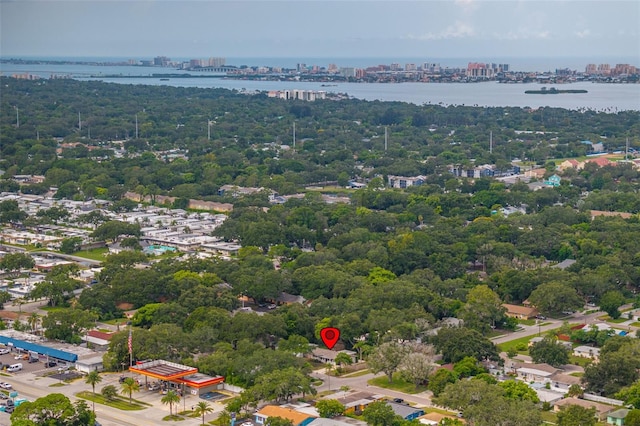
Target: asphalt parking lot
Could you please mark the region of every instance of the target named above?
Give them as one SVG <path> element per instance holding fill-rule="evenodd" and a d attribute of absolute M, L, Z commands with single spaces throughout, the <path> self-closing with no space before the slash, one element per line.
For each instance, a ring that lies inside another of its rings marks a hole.
<path fill-rule="evenodd" d="M 30 363 L 28 359 L 26 360 L 22 359 L 16 360 L 15 357 L 17 354 L 17 352 L 12 352 L 8 354 L 0 355 L 0 362 L 2 362 L 2 372 L 6 374 L 13 375 L 18 375 L 24 373 L 34 373 L 42 370 L 49 371 L 56 371 L 59 366 L 47 368 L 45 366 L 46 358 L 41 359 L 40 358 L 38 362 Z M 11 365 L 17 363 L 21 363 L 23 367 L 21 371 L 13 373 L 6 371 L 5 366 Z"/>

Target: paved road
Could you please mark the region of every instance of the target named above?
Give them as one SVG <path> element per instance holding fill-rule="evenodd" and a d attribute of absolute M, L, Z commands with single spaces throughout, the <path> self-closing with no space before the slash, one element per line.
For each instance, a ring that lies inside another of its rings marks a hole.
<path fill-rule="evenodd" d="M 369 385 L 368 382 L 371 378 L 382 376 L 383 374 L 375 375 L 371 373 L 363 375 L 351 377 L 336 377 L 326 375 L 324 370 L 317 370 L 312 373 L 313 377 L 323 380 L 324 384 L 317 388 L 318 392 L 332 390 L 338 392 L 338 397 L 342 397 L 340 390 L 343 386 L 347 387 L 351 390 L 363 391 L 376 394 L 381 394 L 391 398 L 401 398 L 408 402 L 415 404 L 422 407 L 432 405 L 430 397 L 430 392 L 425 392 L 417 394 L 408 394 L 375 386 Z"/>
<path fill-rule="evenodd" d="M 156 392 L 143 390 L 133 394 L 133 398 L 150 404 L 151 407 L 136 411 L 123 411 L 105 406 L 101 404 L 95 404 L 97 417 L 103 426 L 153 426 L 166 423 L 161 419 L 169 414 L 169 407 L 160 403 L 161 395 Z M 90 391 L 91 387 L 83 382 L 85 381 L 80 379 L 61 387 L 50 386 L 60 384 L 58 380 L 46 377 L 42 377 L 32 373 L 22 373 L 2 380 L 12 383 L 14 390 L 19 391 L 19 396 L 32 400 L 42 397 L 55 392 L 61 393 L 69 397 L 73 402 L 79 399 L 74 396 L 81 391 Z M 96 387 L 97 393 L 104 386 L 111 384 L 120 389 L 118 381 L 120 373 L 104 373 L 102 382 Z M 179 411 L 190 407 L 201 400 L 188 394 L 187 399 L 179 403 Z M 213 420 L 224 407 L 218 403 L 209 403 L 215 411 L 205 416 L 206 423 Z M 189 418 L 180 422 L 180 426 L 194 426 L 202 424 L 201 418 Z M 0 412 L 0 425 L 8 425 L 8 415 Z M 91 408 L 91 402 L 86 401 Z"/>

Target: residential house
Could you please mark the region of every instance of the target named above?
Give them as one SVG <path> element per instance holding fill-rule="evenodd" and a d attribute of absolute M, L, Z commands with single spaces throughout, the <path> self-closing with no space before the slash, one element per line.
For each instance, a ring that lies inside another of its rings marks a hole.
<path fill-rule="evenodd" d="M 551 376 L 559 371 L 558 369 L 547 364 L 521 363 L 514 366 L 515 371 L 520 379 L 527 382 L 536 382 L 545 383 L 550 381 Z"/>
<path fill-rule="evenodd" d="M 311 415 L 299 412 L 290 408 L 287 408 L 274 405 L 267 405 L 255 413 L 255 423 L 259 425 L 264 425 L 269 417 L 279 417 L 291 421 L 294 426 L 305 426 L 312 422 L 316 417 Z"/>
<path fill-rule="evenodd" d="M 551 175 L 548 179 L 544 181 L 545 185 L 549 186 L 554 187 L 560 186 L 561 180 L 560 176 L 559 176 L 556 174 Z"/>
<path fill-rule="evenodd" d="M 426 177 L 421 175 L 413 177 L 409 177 L 389 175 L 388 178 L 388 185 L 393 188 L 406 188 L 412 186 L 417 186 L 421 185 L 426 181 Z"/>
<path fill-rule="evenodd" d="M 347 417 L 340 416 L 333 418 L 317 418 L 312 421 L 308 426 L 367 426 L 366 422 L 360 421 L 356 419 Z"/>
<path fill-rule="evenodd" d="M 630 410 L 626 408 L 622 408 L 607 414 L 606 423 L 610 425 L 622 426 L 625 425 L 625 419 L 628 414 Z"/>
<path fill-rule="evenodd" d="M 424 410 L 422 409 L 410 406 L 410 405 L 393 402 L 388 401 L 387 404 L 391 407 L 395 414 L 401 417 L 406 420 L 413 420 L 425 414 Z"/>
<path fill-rule="evenodd" d="M 587 409 L 594 408 L 596 409 L 596 416 L 599 421 L 603 421 L 607 415 L 615 410 L 615 407 L 608 405 L 591 401 L 586 400 L 573 397 L 569 397 L 556 402 L 554 405 L 554 411 L 558 412 L 565 407 L 571 405 L 575 405 L 580 406 Z"/>
<path fill-rule="evenodd" d="M 567 374 L 560 372 L 558 372 L 549 377 L 551 381 L 551 386 L 561 391 L 566 392 L 573 385 L 580 385 L 581 383 L 580 377 L 573 376 L 569 374 Z"/>
<path fill-rule="evenodd" d="M 347 354 L 351 359 L 354 364 L 357 360 L 357 356 L 356 352 L 347 350 L 335 351 L 327 349 L 319 348 L 315 348 L 311 353 L 311 357 L 315 360 L 325 363 L 330 363 L 335 364 L 335 359 L 338 354 L 342 353 Z"/>
<path fill-rule="evenodd" d="M 598 361 L 600 353 L 600 349 L 595 347 L 587 346 L 578 346 L 573 349 L 573 355 L 580 357 L 588 358 Z"/>
<path fill-rule="evenodd" d="M 87 344 L 87 346 L 92 348 L 98 351 L 107 351 L 110 341 L 113 336 L 113 333 L 109 333 L 103 332 L 96 330 L 90 330 L 82 338 Z"/>
<path fill-rule="evenodd" d="M 509 317 L 520 319 L 530 319 L 535 318 L 538 314 L 537 308 L 508 304 L 502 304 L 503 307 L 507 309 L 505 314 Z"/>
<path fill-rule="evenodd" d="M 558 168 L 559 171 L 563 171 L 570 168 L 576 169 L 580 166 L 580 162 L 574 159 L 568 159 L 559 164 L 557 168 Z"/>
<path fill-rule="evenodd" d="M 366 392 L 349 392 L 341 397 L 336 397 L 337 394 L 329 395 L 322 399 L 335 399 L 345 406 L 345 414 L 352 414 L 361 415 L 364 409 L 373 402 L 384 400 L 386 396 L 378 394 L 373 394 Z"/>

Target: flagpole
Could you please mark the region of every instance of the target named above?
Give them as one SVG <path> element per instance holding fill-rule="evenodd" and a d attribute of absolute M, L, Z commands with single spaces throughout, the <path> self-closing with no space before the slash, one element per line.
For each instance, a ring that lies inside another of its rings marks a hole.
<path fill-rule="evenodd" d="M 132 341 L 132 335 L 131 322 L 129 325 L 129 329 L 128 346 L 130 358 L 130 368 L 132 365 L 133 360 Z"/>

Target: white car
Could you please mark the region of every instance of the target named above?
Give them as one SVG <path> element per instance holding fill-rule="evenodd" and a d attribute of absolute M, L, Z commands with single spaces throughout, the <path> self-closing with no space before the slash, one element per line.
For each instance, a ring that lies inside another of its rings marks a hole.
<path fill-rule="evenodd" d="M 13 386 L 9 383 L 5 382 L 0 382 L 0 388 L 7 389 L 11 389 L 12 387 Z"/>
<path fill-rule="evenodd" d="M 0 355 L 9 354 L 10 352 L 10 350 L 6 348 L 2 348 L 1 350 L 0 348 Z"/>

